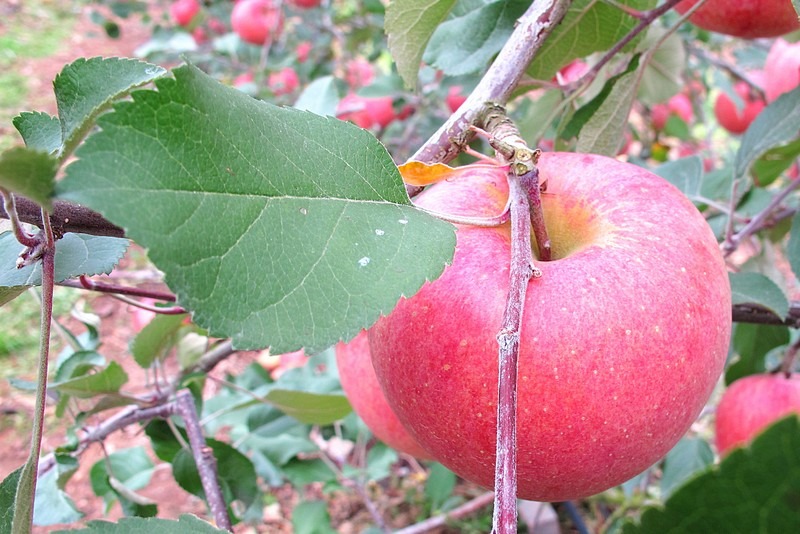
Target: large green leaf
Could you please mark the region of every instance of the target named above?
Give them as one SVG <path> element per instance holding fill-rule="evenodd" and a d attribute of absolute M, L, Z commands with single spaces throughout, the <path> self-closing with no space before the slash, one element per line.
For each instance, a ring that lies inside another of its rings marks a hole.
<path fill-rule="evenodd" d="M 271 346 L 275 354 L 305 348 L 312 353 L 355 335 L 393 307 L 401 295 L 413 295 L 427 279 L 435 279 L 451 259 L 455 243 L 454 228 L 425 214 L 411 205 L 398 171 L 384 147 L 366 131 L 345 122 L 266 104 L 222 85 L 190 65 L 175 70 L 175 79 L 159 79 L 157 91 L 139 91 L 98 121 L 103 131 L 90 137 L 78 151 L 79 160 L 67 168 L 67 176 L 59 185 L 60 196 L 89 206 L 125 228 L 128 235 L 149 249 L 149 257 L 164 273 L 181 306 L 193 311 L 195 322 L 217 337 L 232 337 L 237 349 Z"/>
<path fill-rule="evenodd" d="M 126 94 L 137 87 L 150 82 L 166 73 L 165 68 L 133 59 L 96 57 L 91 59 L 82 58 L 64 67 L 54 81 L 54 88 L 61 126 L 63 152 L 69 154 L 94 124 L 95 118 L 107 108 L 112 101 Z"/>
<path fill-rule="evenodd" d="M 219 529 L 208 523 L 194 516 L 185 514 L 180 516 L 177 521 L 157 518 L 122 518 L 116 523 L 98 520 L 89 522 L 86 528 L 75 530 L 61 530 L 53 534 L 227 534 L 227 531 Z"/>
<path fill-rule="evenodd" d="M 540 80 L 550 80 L 558 70 L 574 59 L 585 57 L 595 52 L 606 50 L 615 44 L 633 28 L 637 22 L 635 18 L 608 3 L 596 0 L 574 0 L 563 20 L 546 41 L 527 70 L 528 75 Z M 638 10 L 647 10 L 655 5 L 655 0 L 624 0 L 620 3 Z"/>
<path fill-rule="evenodd" d="M 515 21 L 523 14 L 530 5 L 530 0 L 461 0 L 454 7 L 449 18 L 437 28 L 431 38 L 424 56 L 426 62 L 442 70 L 447 74 L 455 76 L 478 72 L 485 68 L 490 59 L 501 49 L 513 31 Z"/>
<path fill-rule="evenodd" d="M 412 89 L 416 88 L 419 68 L 425 48 L 438 25 L 442 22 L 454 4 L 456 0 L 394 0 L 386 7 L 385 28 L 388 38 L 388 47 L 397 65 L 398 72 L 403 79 L 406 85 Z"/>
<path fill-rule="evenodd" d="M 751 165 L 770 149 L 783 145 L 797 138 L 800 128 L 800 87 L 782 95 L 763 110 L 750 125 L 742 138 L 741 144 L 735 158 L 735 174 L 737 178 L 744 177 Z"/>
<path fill-rule="evenodd" d="M 51 154 L 59 150 L 61 146 L 62 135 L 60 122 L 58 118 L 42 112 L 23 112 L 12 120 L 15 127 L 19 132 L 28 148 L 45 152 Z"/>
<path fill-rule="evenodd" d="M 662 508 L 646 508 L 638 524 L 628 523 L 623 528 L 624 534 L 642 533 L 651 534 L 674 533 L 688 534 L 717 532 L 734 533 L 784 533 L 800 531 L 800 425 L 797 416 L 792 416 L 773 425 L 757 438 L 749 449 L 738 449 L 730 453 L 717 468 L 693 479 L 672 495 Z"/>
<path fill-rule="evenodd" d="M 789 303 L 785 294 L 772 280 L 760 273 L 744 272 L 746 273 L 733 273 L 729 275 L 732 293 L 732 304 L 754 304 L 771 311 L 779 317 L 783 318 L 787 316 L 789 309 Z"/>
<path fill-rule="evenodd" d="M 58 481 L 61 467 L 58 464 L 37 479 L 33 521 L 35 525 L 42 526 L 75 522 L 83 516 L 71 498 L 60 486 Z"/>
<path fill-rule="evenodd" d="M 116 362 L 112 361 L 105 367 L 92 374 L 86 374 L 60 382 L 53 383 L 49 386 L 58 392 L 67 395 L 71 395 L 80 398 L 89 398 L 100 394 L 109 393 L 117 393 L 122 385 L 128 382 L 128 375 L 120 365 Z"/>
<path fill-rule="evenodd" d="M 0 154 L 0 187 L 26 197 L 49 210 L 52 208 L 51 199 L 58 167 L 57 160 L 45 152 L 23 147 L 15 147 Z"/>
<path fill-rule="evenodd" d="M 130 350 L 136 362 L 143 368 L 149 368 L 156 359 L 165 355 L 166 351 L 174 346 L 177 341 L 177 334 L 183 324 L 186 314 L 169 315 L 159 314 L 150 321 L 136 336 L 130 344 Z"/>
<path fill-rule="evenodd" d="M 714 454 L 708 442 L 700 438 L 684 437 L 667 455 L 664 462 L 663 473 L 660 484 L 663 498 L 665 498 L 689 479 L 707 468 L 714 460 Z"/>
<path fill-rule="evenodd" d="M 127 239 L 76 234 L 67 234 L 56 243 L 55 272 L 56 282 L 82 275 L 92 275 L 110 272 L 124 254 L 129 244 Z M 20 287 L 41 285 L 41 267 L 38 263 L 16 270 L 16 262 L 23 247 L 16 240 L 11 232 L 0 234 L 0 287 Z"/>

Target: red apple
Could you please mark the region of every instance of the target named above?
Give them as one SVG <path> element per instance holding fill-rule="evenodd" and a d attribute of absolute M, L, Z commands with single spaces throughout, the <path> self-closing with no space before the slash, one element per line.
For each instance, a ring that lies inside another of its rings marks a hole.
<path fill-rule="evenodd" d="M 286 67 L 278 71 L 270 74 L 267 83 L 272 92 L 277 96 L 289 94 L 295 91 L 299 85 L 299 78 L 295 70 L 290 67 Z"/>
<path fill-rule="evenodd" d="M 689 17 L 689 21 L 701 28 L 711 31 L 748 39 L 780 36 L 799 29 L 798 14 L 794 11 L 791 0 L 709 0 Z M 679 13 L 683 14 L 696 4 L 699 0 L 684 0 L 675 7 Z"/>
<path fill-rule="evenodd" d="M 735 381 L 726 389 L 717 408 L 716 419 L 716 443 L 720 454 L 724 455 L 734 448 L 747 445 L 754 437 L 772 423 L 792 413 L 800 414 L 800 376 L 795 375 L 788 379 L 782 374 L 762 374 L 748 376 Z"/>
<path fill-rule="evenodd" d="M 676 115 L 689 125 L 693 118 L 693 109 L 691 101 L 687 95 L 683 93 L 678 93 L 669 99 L 667 103 L 654 105 L 651 111 L 651 118 L 653 126 L 656 130 L 662 130 L 670 116 Z"/>
<path fill-rule="evenodd" d="M 197 26 L 192 32 L 192 35 L 196 43 L 199 45 L 203 44 L 209 41 L 209 37 L 205 28 L 201 26 Z"/>
<path fill-rule="evenodd" d="M 800 42 L 791 44 L 782 39 L 776 39 L 767 56 L 764 69 L 765 80 L 764 85 L 767 101 L 771 103 L 782 94 L 792 90 L 800 85 Z"/>
<path fill-rule="evenodd" d="M 731 294 L 726 269 L 716 239 L 702 215 L 682 193 L 666 181 L 637 166 L 594 154 L 542 153 L 538 172 L 548 185 L 543 207 L 555 260 L 536 263 L 544 275 L 529 282 L 521 331 L 518 392 L 518 466 L 519 498 L 540 501 L 563 501 L 594 494 L 625 481 L 658 461 L 682 437 L 708 400 L 726 360 L 731 328 Z M 509 285 L 510 228 L 506 225 L 494 228 L 459 226 L 454 261 L 437 280 L 425 284 L 414 297 L 401 299 L 390 315 L 381 318 L 369 331 L 374 367 L 387 401 L 411 434 L 433 457 L 464 478 L 488 487 L 494 478 L 497 395 L 497 343 Z M 416 198 L 416 203 L 437 212 L 483 217 L 499 214 L 507 200 L 505 171 L 480 168 L 465 177 L 432 185 Z"/>
<path fill-rule="evenodd" d="M 393 101 L 390 96 L 378 97 L 363 97 L 351 92 L 343 98 L 338 104 L 336 114 L 337 118 L 353 122 L 362 128 L 385 127 L 397 118 L 393 105 Z"/>
<path fill-rule="evenodd" d="M 461 86 L 451 86 L 445 98 L 446 103 L 451 112 L 455 112 L 466 101 L 467 97 L 463 95 Z"/>
<path fill-rule="evenodd" d="M 250 84 L 254 82 L 254 74 L 249 71 L 244 73 L 243 73 L 234 78 L 233 83 L 233 87 L 239 88 L 247 84 Z"/>
<path fill-rule="evenodd" d="M 200 3 L 196 0 L 177 0 L 170 5 L 169 11 L 175 23 L 181 26 L 188 26 L 200 10 Z"/>
<path fill-rule="evenodd" d="M 430 459 L 430 455 L 413 439 L 389 406 L 378 383 L 372 364 L 369 348 L 369 342 L 366 330 L 362 332 L 348 343 L 338 343 L 335 349 L 337 363 L 342 387 L 354 410 L 376 437 L 394 449 L 421 459 Z"/>
<path fill-rule="evenodd" d="M 370 84 L 373 80 L 375 76 L 375 69 L 365 58 L 356 58 L 347 62 L 346 67 L 345 78 L 349 86 L 353 91 Z"/>
<path fill-rule="evenodd" d="M 747 130 L 749 126 L 766 105 L 762 99 L 755 95 L 748 84 L 741 80 L 734 85 L 734 89 L 743 102 L 743 108 L 737 108 L 736 104 L 726 93 L 720 93 L 715 102 L 714 109 L 715 116 L 720 125 L 730 132 L 736 134 L 740 134 Z"/>
<path fill-rule="evenodd" d="M 301 9 L 309 9 L 319 7 L 321 3 L 321 0 L 288 0 L 289 4 Z"/>
<path fill-rule="evenodd" d="M 560 70 L 554 78 L 554 82 L 564 85 L 571 83 L 581 78 L 590 68 L 588 64 L 581 60 L 575 60 Z"/>
<path fill-rule="evenodd" d="M 243 41 L 257 45 L 262 45 L 266 42 L 275 38 L 282 30 L 283 22 L 283 16 L 280 8 L 272 4 L 271 0 L 242 0 L 234 5 L 231 15 L 231 25 L 233 30 Z"/>
<path fill-rule="evenodd" d="M 303 41 L 297 45 L 296 49 L 296 53 L 297 59 L 299 63 L 303 63 L 308 60 L 309 55 L 313 47 L 312 43 L 307 41 Z"/>

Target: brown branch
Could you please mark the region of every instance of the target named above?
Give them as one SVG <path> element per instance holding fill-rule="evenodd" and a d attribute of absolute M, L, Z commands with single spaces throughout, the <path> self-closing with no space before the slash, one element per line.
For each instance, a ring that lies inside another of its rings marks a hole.
<path fill-rule="evenodd" d="M 757 324 L 770 325 L 782 325 L 794 328 L 800 328 L 800 301 L 792 301 L 789 307 L 789 311 L 786 317 L 782 318 L 775 314 L 771 311 L 755 305 L 745 304 L 737 304 L 733 306 L 732 313 L 732 318 L 733 322 Z"/>
<path fill-rule="evenodd" d="M 58 237 L 70 232 L 101 236 L 120 237 L 125 237 L 124 230 L 108 221 L 96 212 L 80 205 L 65 201 L 53 201 L 53 210 L 50 216 L 50 220 L 54 234 Z M 20 221 L 42 227 L 41 214 L 41 208 L 34 202 L 23 197 L 16 197 L 16 208 Z M 0 218 L 10 218 L 4 207 L 0 206 Z"/>
<path fill-rule="evenodd" d="M 172 293 L 155 290 L 151 290 L 134 287 L 116 285 L 94 280 L 85 276 L 81 276 L 78 280 L 65 280 L 57 284 L 66 287 L 81 289 L 85 289 L 98 292 L 144 298 L 169 302 L 175 302 L 176 298 Z"/>
<path fill-rule="evenodd" d="M 438 515 L 399 530 L 395 531 L 395 534 L 423 534 L 432 530 L 445 526 L 452 521 L 472 514 L 483 508 L 493 502 L 494 496 L 493 492 L 486 492 L 444 514 Z"/>
<path fill-rule="evenodd" d="M 532 60 L 547 37 L 563 18 L 570 4 L 570 0 L 550 0 L 546 2 L 534 2 L 528 10 L 520 18 L 511 36 L 480 82 L 462 105 L 410 159 L 428 163 L 445 162 L 451 161 L 469 142 L 474 134 L 470 128 L 483 109 L 486 102 L 506 103 L 523 75 L 526 67 Z"/>
<path fill-rule="evenodd" d="M 176 415 L 180 415 L 183 419 L 204 492 L 212 515 L 218 527 L 232 532 L 232 527 L 227 508 L 217 476 L 217 464 L 212 450 L 206 443 L 197 415 L 194 399 L 188 390 L 182 390 L 177 393 L 175 407 Z"/>

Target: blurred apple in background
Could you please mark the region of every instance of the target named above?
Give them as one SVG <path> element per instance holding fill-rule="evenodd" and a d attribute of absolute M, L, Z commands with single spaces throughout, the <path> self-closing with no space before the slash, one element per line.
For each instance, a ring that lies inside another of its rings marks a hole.
<path fill-rule="evenodd" d="M 791 44 L 780 38 L 775 40 L 767 56 L 764 69 L 764 86 L 767 102 L 771 103 L 782 94 L 792 90 L 800 85 L 800 42 Z"/>
<path fill-rule="evenodd" d="M 763 99 L 757 95 L 747 82 L 739 81 L 734 86 L 734 90 L 743 103 L 738 107 L 732 98 L 725 93 L 720 93 L 715 101 L 714 110 L 715 115 L 720 125 L 731 133 L 742 134 L 766 105 Z M 750 73 L 752 80 L 757 83 L 763 80 L 763 73 Z"/>
<path fill-rule="evenodd" d="M 699 27 L 711 31 L 733 36 L 749 39 L 780 36 L 800 29 L 800 24 L 797 13 L 792 6 L 792 0 L 708 0 L 701 7 L 690 16 L 689 21 Z M 684 0 L 675 6 L 678 13 L 684 14 L 700 0 Z"/>

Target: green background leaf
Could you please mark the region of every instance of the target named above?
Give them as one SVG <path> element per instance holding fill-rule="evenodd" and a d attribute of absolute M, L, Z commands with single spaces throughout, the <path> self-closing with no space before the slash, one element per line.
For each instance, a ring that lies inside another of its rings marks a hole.
<path fill-rule="evenodd" d="M 56 243 L 55 274 L 57 282 L 84 274 L 91 275 L 111 272 L 126 251 L 129 244 L 128 239 L 94 236 L 82 234 L 67 234 Z M 11 232 L 0 234 L 0 286 L 11 287 L 33 286 L 41 284 L 41 268 L 39 263 L 16 270 L 16 261 L 23 248 L 16 240 Z"/>
<path fill-rule="evenodd" d="M 176 335 L 188 315 L 184 314 L 172 315 L 158 314 L 138 333 L 131 343 L 130 350 L 136 362 L 143 368 L 148 368 L 156 358 L 163 355 L 166 350 L 174 345 L 177 340 Z"/>
<path fill-rule="evenodd" d="M 11 532 L 14 513 L 16 502 L 16 493 L 17 487 L 22 470 L 22 466 L 9 474 L 0 484 L 0 532 Z"/>
<path fill-rule="evenodd" d="M 212 525 L 194 516 L 183 514 L 177 521 L 157 518 L 122 518 L 116 523 L 104 521 L 91 521 L 86 528 L 71 530 L 60 530 L 54 534 L 228 534 L 225 530 L 218 529 Z"/>
<path fill-rule="evenodd" d="M 58 118 L 42 112 L 23 112 L 12 120 L 15 127 L 21 135 L 27 147 L 34 150 L 44 151 L 49 154 L 56 152 L 61 147 L 62 135 L 60 122 Z"/>
<path fill-rule="evenodd" d="M 303 391 L 296 391 L 284 389 L 272 389 L 263 399 L 282 411 L 304 423 L 325 425 L 330 424 L 344 417 L 352 411 L 348 399 L 343 395 L 310 393 Z"/>
<path fill-rule="evenodd" d="M 783 291 L 771 280 L 764 275 L 759 273 L 743 272 L 745 273 L 730 273 L 729 277 L 732 291 L 732 301 L 733 305 L 742 304 L 756 304 L 773 312 L 779 317 L 783 318 L 787 316 L 789 309 L 789 302 Z"/>
<path fill-rule="evenodd" d="M 649 508 L 644 511 L 638 524 L 627 523 L 622 531 L 626 534 L 643 533 L 649 534 L 676 533 L 688 534 L 716 532 L 735 533 L 776 533 L 800 531 L 800 455 L 800 422 L 795 415 L 774 424 L 757 438 L 749 449 L 739 449 L 730 453 L 717 468 L 693 479 L 670 497 L 663 508 Z"/>
<path fill-rule="evenodd" d="M 53 192 L 55 179 L 58 168 L 57 159 L 44 152 L 22 147 L 15 147 L 0 154 L 0 187 L 28 198 L 49 210 L 52 209 L 51 197 Z"/>
<path fill-rule="evenodd" d="M 311 354 L 352 336 L 392 309 L 400 295 L 413 295 L 426 279 L 435 279 L 451 259 L 455 244 L 454 227 L 422 213 L 410 204 L 398 171 L 385 149 L 366 131 L 341 121 L 263 103 L 215 81 L 191 66 L 175 70 L 176 79 L 160 79 L 157 91 L 136 91 L 133 103 L 124 102 L 98 121 L 104 130 L 86 140 L 59 187 L 61 197 L 90 206 L 126 229 L 127 235 L 149 249 L 149 257 L 164 273 L 180 304 L 193 312 L 194 322 L 216 337 L 232 337 L 237 349 L 271 346 L 274 353 L 290 352 L 304 346 Z"/>
<path fill-rule="evenodd" d="M 119 391 L 120 387 L 128 382 L 128 375 L 120 365 L 116 362 L 112 361 L 104 368 L 92 374 L 88 374 L 61 382 L 54 383 L 50 385 L 51 388 L 65 395 L 71 395 L 80 398 L 89 398 L 104 393 L 115 393 Z"/>
<path fill-rule="evenodd" d="M 725 374 L 725 383 L 730 384 L 736 380 L 745 376 L 766 371 L 765 358 L 770 351 L 789 343 L 790 339 L 789 329 L 785 326 L 737 323 L 734 329 L 732 342 L 734 351 L 738 356 L 738 360 L 729 365 Z"/>
<path fill-rule="evenodd" d="M 388 39 L 388 47 L 397 66 L 398 72 L 403 79 L 406 85 L 412 89 L 416 88 L 419 68 L 426 47 L 437 26 L 442 22 L 454 4 L 456 0 L 394 0 L 387 5 L 385 18 L 385 29 Z"/>
<path fill-rule="evenodd" d="M 668 453 L 665 459 L 661 481 L 662 497 L 666 498 L 675 490 L 689 479 L 712 464 L 714 460 L 714 454 L 708 443 L 703 439 L 691 437 L 685 437 Z"/>
<path fill-rule="evenodd" d="M 305 501 L 298 504 L 293 511 L 292 518 L 293 531 L 297 534 L 332 534 L 335 532 L 330 525 L 330 518 L 325 501 Z"/>

